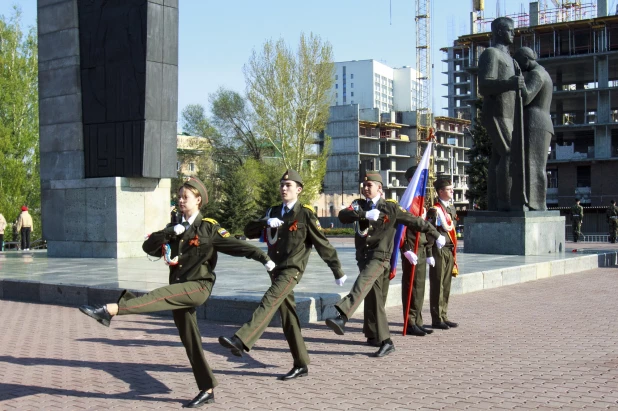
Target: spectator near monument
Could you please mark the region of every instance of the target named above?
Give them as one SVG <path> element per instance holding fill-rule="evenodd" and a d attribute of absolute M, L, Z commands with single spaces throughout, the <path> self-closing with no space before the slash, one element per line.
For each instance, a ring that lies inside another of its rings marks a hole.
<path fill-rule="evenodd" d="M 0 251 L 4 251 L 4 232 L 7 225 L 7 223 L 5 218 L 0 212 Z"/>
<path fill-rule="evenodd" d="M 612 243 L 616 243 L 618 235 L 618 208 L 614 199 L 610 200 L 610 207 L 606 211 L 606 215 L 609 226 L 609 241 Z"/>
<path fill-rule="evenodd" d="M 21 249 L 27 252 L 30 248 L 31 235 L 33 228 L 33 221 L 31 216 L 28 211 L 28 207 L 24 205 L 21 209 L 21 212 L 18 218 L 17 223 L 17 231 L 19 231 L 21 236 Z"/>
<path fill-rule="evenodd" d="M 580 199 L 576 197 L 575 203 L 570 210 L 571 214 L 573 237 L 573 241 L 576 242 L 578 241 L 581 235 L 581 229 L 584 213 L 583 207 L 580 204 Z"/>

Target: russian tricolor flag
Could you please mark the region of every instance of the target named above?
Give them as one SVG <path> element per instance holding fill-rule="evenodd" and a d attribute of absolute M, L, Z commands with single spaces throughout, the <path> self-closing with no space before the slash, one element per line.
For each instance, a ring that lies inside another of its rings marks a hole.
<path fill-rule="evenodd" d="M 401 199 L 400 205 L 412 214 L 416 216 L 421 216 L 422 212 L 427 182 L 428 180 L 430 159 L 433 143 L 429 142 L 420 162 Z M 394 238 L 394 247 L 390 262 L 391 266 L 390 279 L 394 278 L 396 273 L 397 265 L 399 257 L 399 251 L 405 236 L 406 226 L 399 224 Z"/>

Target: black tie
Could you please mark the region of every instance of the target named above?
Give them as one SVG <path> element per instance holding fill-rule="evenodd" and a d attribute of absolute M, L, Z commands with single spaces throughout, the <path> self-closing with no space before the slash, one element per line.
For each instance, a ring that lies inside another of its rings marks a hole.
<path fill-rule="evenodd" d="M 284 215 L 288 213 L 290 210 L 288 207 L 289 206 L 284 206 Z"/>

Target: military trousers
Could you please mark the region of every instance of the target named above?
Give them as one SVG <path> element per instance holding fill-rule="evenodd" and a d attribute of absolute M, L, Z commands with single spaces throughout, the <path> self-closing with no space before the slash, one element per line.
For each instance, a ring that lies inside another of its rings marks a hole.
<path fill-rule="evenodd" d="M 411 325 L 423 326 L 422 311 L 425 293 L 426 271 L 426 253 L 424 247 L 419 247 L 417 254 L 418 261 L 416 265 L 412 287 L 412 291 L 408 315 L 408 324 Z M 402 305 L 404 322 L 406 317 L 406 310 L 410 293 L 412 270 L 413 265 L 404 257 L 402 257 Z"/>
<path fill-rule="evenodd" d="M 296 269 L 284 270 L 271 271 L 271 286 L 266 292 L 252 316 L 251 320 L 244 324 L 235 334 L 249 351 L 259 339 L 272 320 L 277 311 L 280 313 L 283 331 L 293 357 L 295 367 L 307 366 L 310 362 L 308 352 L 302 335 L 300 321 L 297 314 L 293 290 L 303 275 Z"/>
<path fill-rule="evenodd" d="M 435 266 L 430 268 L 430 272 L 429 276 L 430 282 L 430 309 L 432 320 L 432 324 L 443 322 L 448 320 L 447 312 L 451 286 L 452 272 L 454 265 L 454 255 L 451 247 L 446 246 L 440 249 L 433 247 L 433 255 L 435 259 Z"/>
<path fill-rule="evenodd" d="M 173 284 L 156 289 L 138 298 L 130 292 L 124 291 L 118 301 L 118 315 L 136 314 L 172 310 L 174 321 L 179 333 L 180 338 L 190 362 L 199 390 L 207 390 L 215 387 L 219 384 L 207 362 L 203 351 L 201 334 L 197 323 L 196 308 L 204 303 L 210 296 L 214 282 L 209 280 L 199 280 Z"/>
<path fill-rule="evenodd" d="M 615 243 L 618 237 L 618 220 L 616 219 L 611 219 L 609 225 L 609 241 L 613 243 Z"/>
<path fill-rule="evenodd" d="M 389 283 L 390 263 L 388 260 L 376 259 L 370 259 L 367 261 L 362 261 L 358 263 L 360 272 L 349 294 L 341 300 L 334 307 L 347 318 L 351 318 L 358 308 L 361 302 L 365 301 L 365 318 L 363 330 L 367 338 L 372 338 L 382 341 L 389 339 L 390 335 L 389 327 L 385 307 L 386 298 L 388 294 Z"/>
<path fill-rule="evenodd" d="M 574 217 L 572 221 L 573 241 L 575 242 L 579 240 L 581 235 L 581 229 L 582 223 L 581 218 L 575 217 Z"/>

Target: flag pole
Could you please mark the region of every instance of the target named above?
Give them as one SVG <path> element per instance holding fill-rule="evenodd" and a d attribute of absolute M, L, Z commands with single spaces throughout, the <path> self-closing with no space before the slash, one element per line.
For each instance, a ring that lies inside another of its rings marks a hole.
<path fill-rule="evenodd" d="M 409 311 L 411 303 L 411 297 L 412 293 L 415 274 L 416 264 L 412 264 L 409 287 L 408 292 L 404 323 L 403 328 L 403 336 L 406 336 L 409 316 Z M 420 233 L 417 232 L 415 240 L 414 253 L 417 254 L 419 243 L 420 237 Z M 418 260 L 417 263 L 418 265 Z"/>

